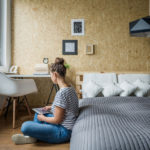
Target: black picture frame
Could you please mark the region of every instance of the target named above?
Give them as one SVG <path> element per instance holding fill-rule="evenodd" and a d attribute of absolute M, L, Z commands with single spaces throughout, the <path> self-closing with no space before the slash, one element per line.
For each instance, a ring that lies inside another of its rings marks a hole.
<path fill-rule="evenodd" d="M 76 40 L 63 40 L 62 43 L 62 54 L 65 55 L 78 55 L 78 41 Z M 75 46 L 71 48 L 74 49 L 69 51 L 67 48 L 67 44 L 69 44 L 73 46 L 73 45 Z"/>

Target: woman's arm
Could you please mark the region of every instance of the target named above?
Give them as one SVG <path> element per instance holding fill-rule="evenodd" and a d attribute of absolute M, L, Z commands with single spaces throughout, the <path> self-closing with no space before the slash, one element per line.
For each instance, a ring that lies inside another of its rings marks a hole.
<path fill-rule="evenodd" d="M 63 121 L 65 113 L 65 109 L 61 108 L 62 107 L 55 106 L 55 108 L 54 117 L 47 117 L 43 115 L 38 115 L 38 119 L 41 121 L 46 121 L 44 122 L 55 124 L 59 124 Z"/>

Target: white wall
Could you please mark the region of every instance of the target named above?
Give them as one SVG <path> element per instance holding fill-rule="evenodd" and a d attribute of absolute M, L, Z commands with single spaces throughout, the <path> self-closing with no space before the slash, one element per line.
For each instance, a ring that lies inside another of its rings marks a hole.
<path fill-rule="evenodd" d="M 1 37 L 0 42 L 0 72 L 8 72 L 9 69 L 11 65 L 11 0 L 0 0 L 0 6 L 1 4 L 0 10 L 1 8 L 0 15 L 0 21 L 1 19 L 0 26 L 0 30 L 1 28 L 0 33 Z"/>
<path fill-rule="evenodd" d="M 4 22 L 3 24 L 4 20 L 4 16 L 3 18 L 4 14 L 3 7 L 4 5 L 2 0 L 0 0 L 0 65 L 3 66 L 4 64 L 4 55 L 3 51 L 4 53 L 3 48 L 4 50 L 3 44 L 4 46 L 3 41 L 3 35 L 4 27 L 3 29 L 4 25 Z"/>

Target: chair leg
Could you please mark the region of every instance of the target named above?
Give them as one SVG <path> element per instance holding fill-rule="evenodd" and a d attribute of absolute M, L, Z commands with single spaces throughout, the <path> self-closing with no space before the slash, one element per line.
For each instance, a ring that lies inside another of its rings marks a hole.
<path fill-rule="evenodd" d="M 24 96 L 24 101 L 27 108 L 28 113 L 31 118 L 32 116 L 32 112 L 31 114 L 30 108 L 28 103 L 27 98 L 28 97 Z"/>
<path fill-rule="evenodd" d="M 16 114 L 16 103 L 17 99 L 15 98 L 13 98 L 13 130 L 15 128 L 15 124 Z"/>
<path fill-rule="evenodd" d="M 11 104 L 11 97 L 8 98 L 8 103 L 5 113 L 5 118 L 7 118 L 7 116 L 10 104 Z"/>
<path fill-rule="evenodd" d="M 0 117 L 3 113 L 3 111 L 5 107 L 7 102 L 7 97 L 4 101 L 4 104 L 3 102 L 2 108 L 0 112 Z"/>

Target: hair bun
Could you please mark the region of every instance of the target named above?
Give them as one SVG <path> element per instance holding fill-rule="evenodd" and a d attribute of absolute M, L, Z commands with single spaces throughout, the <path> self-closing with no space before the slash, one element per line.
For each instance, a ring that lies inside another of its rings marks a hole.
<path fill-rule="evenodd" d="M 62 58 L 57 57 L 55 60 L 55 64 L 60 64 L 64 65 L 64 59 Z"/>

